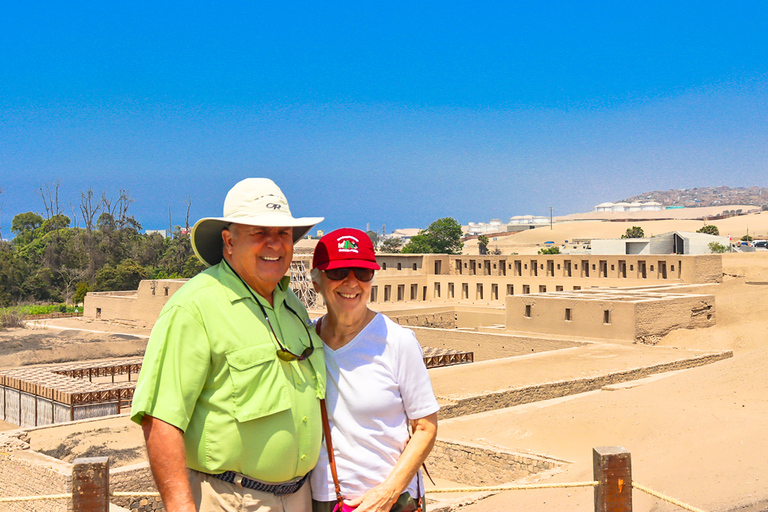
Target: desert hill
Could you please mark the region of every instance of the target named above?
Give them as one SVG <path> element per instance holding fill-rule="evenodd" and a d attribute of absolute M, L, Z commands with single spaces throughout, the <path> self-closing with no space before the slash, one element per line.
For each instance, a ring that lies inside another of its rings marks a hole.
<path fill-rule="evenodd" d="M 666 206 L 706 207 L 739 204 L 760 206 L 768 204 L 768 188 L 756 187 L 736 187 L 721 186 L 717 187 L 700 187 L 684 189 L 675 189 L 664 191 L 645 192 L 616 202 L 643 202 L 654 201 Z"/>
<path fill-rule="evenodd" d="M 698 208 L 667 210 L 656 212 L 620 212 L 573 215 L 557 218 L 553 224 L 515 233 L 491 236 L 489 246 L 491 250 L 498 248 L 504 254 L 535 254 L 545 243 L 550 241 L 559 246 L 575 239 L 599 239 L 618 238 L 633 226 L 640 226 L 648 237 L 672 231 L 687 231 L 694 232 L 708 223 L 717 226 L 721 236 L 731 235 L 733 240 L 737 240 L 747 233 L 755 239 L 768 239 L 768 212 L 758 212 L 715 220 L 697 220 L 691 217 L 696 214 L 716 215 L 715 211 L 721 208 Z M 480 254 L 476 240 L 471 239 L 464 242 L 464 254 Z M 626 217 L 628 213 L 646 214 L 646 218 L 640 217 L 628 220 L 616 216 Z M 665 218 L 654 218 L 651 214 L 665 214 Z M 728 209 L 737 209 L 743 206 L 729 206 Z M 610 220 L 611 215 L 620 220 Z"/>

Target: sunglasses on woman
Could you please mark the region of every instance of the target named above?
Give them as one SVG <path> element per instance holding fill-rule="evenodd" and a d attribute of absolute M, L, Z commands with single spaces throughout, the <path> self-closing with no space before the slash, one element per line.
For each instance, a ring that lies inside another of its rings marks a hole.
<path fill-rule="evenodd" d="M 335 281 L 339 281 L 344 279 L 348 276 L 350 272 L 354 272 L 355 277 L 358 281 L 365 282 L 371 281 L 374 275 L 374 269 L 360 268 L 354 267 L 356 268 L 342 268 L 325 270 L 323 271 L 328 279 Z"/>

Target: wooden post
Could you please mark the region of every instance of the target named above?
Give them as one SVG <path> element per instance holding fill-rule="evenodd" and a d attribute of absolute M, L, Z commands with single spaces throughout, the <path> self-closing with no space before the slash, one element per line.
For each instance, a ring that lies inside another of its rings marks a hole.
<path fill-rule="evenodd" d="M 595 512 L 632 512 L 632 492 L 631 459 L 630 453 L 626 448 L 618 446 L 593 448 L 593 468 L 594 480 L 599 483 L 595 489 Z"/>
<path fill-rule="evenodd" d="M 81 458 L 75 459 L 72 472 L 72 498 L 73 512 L 108 512 L 109 508 L 109 457 L 94 457 L 92 458 Z"/>

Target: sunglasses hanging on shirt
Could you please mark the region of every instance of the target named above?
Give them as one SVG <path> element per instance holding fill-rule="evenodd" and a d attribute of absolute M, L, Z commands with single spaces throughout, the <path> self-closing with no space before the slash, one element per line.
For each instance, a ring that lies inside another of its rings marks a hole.
<path fill-rule="evenodd" d="M 261 310 L 273 336 L 279 347 L 276 351 L 277 358 L 287 362 L 294 361 L 302 361 L 311 356 L 314 351 L 314 347 L 311 335 L 305 322 L 294 309 L 284 302 L 285 307 L 295 315 L 303 326 L 309 338 L 310 346 L 304 349 L 301 355 L 297 355 L 288 350 L 280 341 L 270 321 L 266 310 L 249 286 L 245 282 L 242 278 L 225 259 L 222 259 L 243 284 L 252 296 Z"/>

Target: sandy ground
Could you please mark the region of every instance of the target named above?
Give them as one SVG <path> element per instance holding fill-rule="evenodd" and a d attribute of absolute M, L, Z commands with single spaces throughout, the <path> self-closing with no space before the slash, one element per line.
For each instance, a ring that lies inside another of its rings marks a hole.
<path fill-rule="evenodd" d="M 622 445 L 631 451 L 634 481 L 705 510 L 721 510 L 768 511 L 768 437 L 763 430 L 768 423 L 768 399 L 766 393 L 768 310 L 768 282 L 768 252 L 724 255 L 725 282 L 716 289 L 717 325 L 708 329 L 675 331 L 659 342 L 660 349 L 733 350 L 733 358 L 693 369 L 661 375 L 584 394 L 441 421 L 439 437 L 538 453 L 571 462 L 546 482 L 592 481 L 592 447 Z M 73 319 L 55 321 L 56 325 L 78 329 L 79 334 L 49 326 L 41 338 L 39 329 L 0 331 L 0 368 L 30 357 L 37 362 L 55 362 L 64 351 L 77 358 L 103 358 L 143 350 L 146 332 L 136 332 L 120 326 L 98 326 Z M 93 424 L 97 427 L 81 435 L 89 442 L 72 442 L 79 427 L 69 431 L 59 428 L 36 429 L 31 434 L 32 447 L 62 454 L 69 445 L 122 451 L 121 465 L 141 459 L 141 431 L 124 416 Z M 506 509 L 583 511 L 593 509 L 591 488 L 501 492 L 462 509 L 471 512 L 482 512 Z M 635 511 L 680 510 L 674 506 L 635 491 Z M 475 375 L 466 375 L 467 381 L 487 379 L 488 368 L 478 364 Z M 526 381 L 525 364 L 516 369 L 515 380 Z M 93 333 L 101 328 L 116 330 L 118 335 Z M 132 341 L 123 337 L 133 332 L 137 335 Z M 442 392 L 436 375 L 436 393 Z M 768 224 L 768 215 L 757 216 Z M 28 346 L 23 336 L 31 336 Z"/>
<path fill-rule="evenodd" d="M 707 350 L 733 349 L 733 358 L 698 368 L 666 374 L 585 394 L 443 421 L 440 425 L 440 437 L 530 451 L 573 461 L 547 482 L 575 482 L 592 480 L 592 447 L 622 445 L 632 452 L 633 480 L 641 484 L 705 510 L 768 510 L 768 438 L 764 430 L 768 422 L 768 399 L 765 392 L 767 355 L 765 347 L 768 318 L 767 285 L 750 285 L 746 282 L 768 282 L 768 254 L 735 254 L 724 256 L 725 272 L 740 277 L 728 277 L 716 294 L 718 321 L 714 328 L 689 331 L 675 331 L 661 341 L 660 346 Z M 469 512 L 509 509 L 530 510 L 590 510 L 593 498 L 591 489 L 504 492 L 465 508 Z M 635 510 L 662 511 L 679 509 L 635 490 Z"/>

